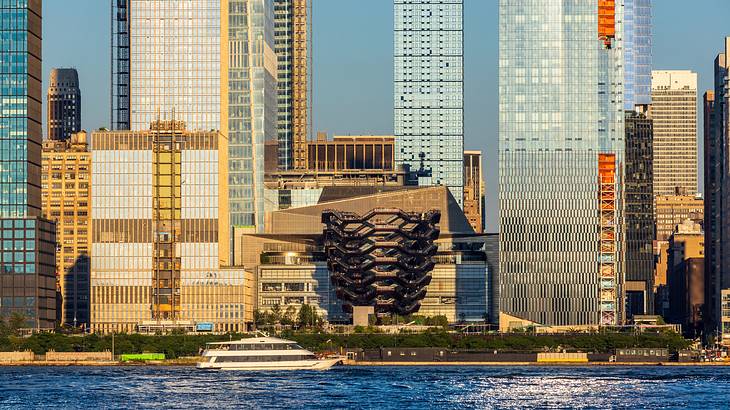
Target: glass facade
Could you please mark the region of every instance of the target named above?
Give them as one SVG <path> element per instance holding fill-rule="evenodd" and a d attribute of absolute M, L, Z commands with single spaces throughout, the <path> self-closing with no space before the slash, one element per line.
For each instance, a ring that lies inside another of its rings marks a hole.
<path fill-rule="evenodd" d="M 500 312 L 524 321 L 550 326 L 591 326 L 616 322 L 618 280 L 621 276 L 623 252 L 622 175 L 624 145 L 624 118 L 622 94 L 622 5 L 618 2 L 606 11 L 610 25 L 599 30 L 599 10 L 596 2 L 512 0 L 500 0 L 499 12 L 499 169 L 500 235 L 499 274 L 501 279 Z"/>
<path fill-rule="evenodd" d="M 150 123 L 158 119 L 172 119 L 184 121 L 190 130 L 219 130 L 221 122 L 221 4 L 219 0 L 158 1 L 128 0 L 129 49 L 130 57 L 129 83 L 130 99 L 130 130 L 146 130 Z"/>
<path fill-rule="evenodd" d="M 252 301 L 250 275 L 240 269 L 221 268 L 228 260 L 227 241 L 229 229 L 221 203 L 228 198 L 225 182 L 225 153 L 229 152 L 224 139 L 218 132 L 187 132 L 180 125 L 167 122 L 152 126 L 161 131 L 131 132 L 95 132 L 92 137 L 92 209 L 91 324 L 94 331 L 135 331 L 152 323 L 183 327 L 202 322 L 212 323 L 216 331 L 243 331 L 252 314 Z"/>
<path fill-rule="evenodd" d="M 37 216 L 41 215 L 41 195 L 40 178 L 42 131 L 41 124 L 41 1 L 17 0 L 1 0 L 0 5 L 0 61 L 3 68 L 0 74 L 0 104 L 2 108 L 0 115 L 0 217 L 14 217 Z"/>
<path fill-rule="evenodd" d="M 229 53 L 228 89 L 229 179 L 229 202 L 230 224 L 239 227 L 255 227 L 259 230 L 263 230 L 264 206 L 264 146 L 266 141 L 277 141 L 277 79 L 276 56 L 274 49 L 274 14 L 272 0 L 229 0 Z"/>
<path fill-rule="evenodd" d="M 431 183 L 448 186 L 459 204 L 463 203 L 463 144 L 464 136 L 463 111 L 463 0 L 395 0 L 394 13 L 395 34 L 394 79 L 394 125 L 396 140 L 396 162 L 407 164 L 415 171 L 422 165 L 432 171 Z"/>
<path fill-rule="evenodd" d="M 624 0 L 624 35 L 623 39 L 624 59 L 624 106 L 626 110 L 633 110 L 635 105 L 646 105 L 651 104 L 651 80 L 652 58 L 651 50 L 652 44 L 651 29 L 651 0 Z"/>
<path fill-rule="evenodd" d="M 626 288 L 627 299 L 634 301 L 627 303 L 626 318 L 636 314 L 653 314 L 654 251 L 653 244 L 655 237 L 653 183 L 653 140 L 652 121 L 641 114 L 631 111 L 626 111 L 625 123 L 626 137 L 626 179 L 625 202 L 626 240 L 626 281 L 638 282 L 632 289 Z"/>

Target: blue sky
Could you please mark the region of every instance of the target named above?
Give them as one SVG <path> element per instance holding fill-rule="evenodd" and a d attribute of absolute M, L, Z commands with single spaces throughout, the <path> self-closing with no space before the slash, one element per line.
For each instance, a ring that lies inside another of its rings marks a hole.
<path fill-rule="evenodd" d="M 392 94 L 393 14 L 392 0 L 314 0 L 314 129 L 339 134 L 393 134 Z M 109 0 L 45 0 L 44 5 L 43 59 L 44 82 L 52 67 L 74 67 L 79 70 L 82 92 L 82 126 L 89 130 L 109 125 Z M 485 177 L 487 184 L 487 230 L 494 231 L 497 227 L 497 114 L 498 0 L 465 0 L 465 149 L 482 149 L 485 154 Z M 655 69 L 691 69 L 699 74 L 699 94 L 712 87 L 712 64 L 723 43 L 723 37 L 730 35 L 730 0 L 653 0 L 653 60 Z"/>

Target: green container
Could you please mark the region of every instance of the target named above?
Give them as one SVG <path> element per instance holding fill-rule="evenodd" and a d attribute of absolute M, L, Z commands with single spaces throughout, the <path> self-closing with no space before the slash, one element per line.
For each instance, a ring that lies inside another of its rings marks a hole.
<path fill-rule="evenodd" d="M 141 354 L 125 354 L 121 355 L 120 359 L 122 362 L 135 361 L 148 361 L 165 360 L 165 353 L 143 353 Z"/>

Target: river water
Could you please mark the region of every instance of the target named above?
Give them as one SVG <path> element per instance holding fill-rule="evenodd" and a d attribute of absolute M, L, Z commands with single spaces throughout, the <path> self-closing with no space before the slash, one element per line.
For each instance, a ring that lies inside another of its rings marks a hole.
<path fill-rule="evenodd" d="M 587 367 L 476 367 L 337 367 L 325 372 L 219 372 L 199 371 L 189 367 L 0 367 L 0 408 L 75 408 L 98 409 L 116 408 L 165 409 L 190 408 L 316 408 L 320 409 L 341 408 L 415 409 L 438 408 L 657 408 L 730 408 L 730 367 L 686 367 L 682 366 L 614 367 L 593 366 Z"/>

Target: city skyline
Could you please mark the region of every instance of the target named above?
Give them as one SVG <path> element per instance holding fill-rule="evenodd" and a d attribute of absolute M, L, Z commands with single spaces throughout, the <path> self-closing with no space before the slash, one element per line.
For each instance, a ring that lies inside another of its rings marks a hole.
<path fill-rule="evenodd" d="M 393 135 L 393 0 L 361 1 L 357 0 L 313 0 L 313 59 L 314 63 L 313 110 L 313 133 L 319 130 L 338 135 L 356 134 Z M 67 2 L 52 0 L 44 3 L 44 34 L 43 93 L 47 90 L 48 75 L 53 67 L 73 67 L 78 68 L 84 102 L 81 127 L 90 130 L 109 126 L 109 3 L 96 0 L 73 0 L 74 7 L 69 7 Z M 497 231 L 497 105 L 498 1 L 465 0 L 464 11 L 465 63 L 465 149 L 481 149 L 484 154 L 484 170 L 486 189 L 486 231 Z M 698 73 L 698 94 L 713 88 L 712 67 L 705 63 L 706 56 L 716 54 L 726 33 L 721 22 L 730 20 L 730 5 L 722 0 L 703 0 L 704 7 L 685 7 L 682 0 L 663 0 L 652 4 L 653 69 L 662 70 L 686 69 Z M 72 16 L 87 24 L 75 26 L 64 25 Z M 359 93 L 347 93 L 353 85 L 366 85 L 358 88 Z M 698 120 L 698 135 L 702 135 L 702 116 Z M 701 171 L 699 177 L 701 192 L 703 179 Z"/>

